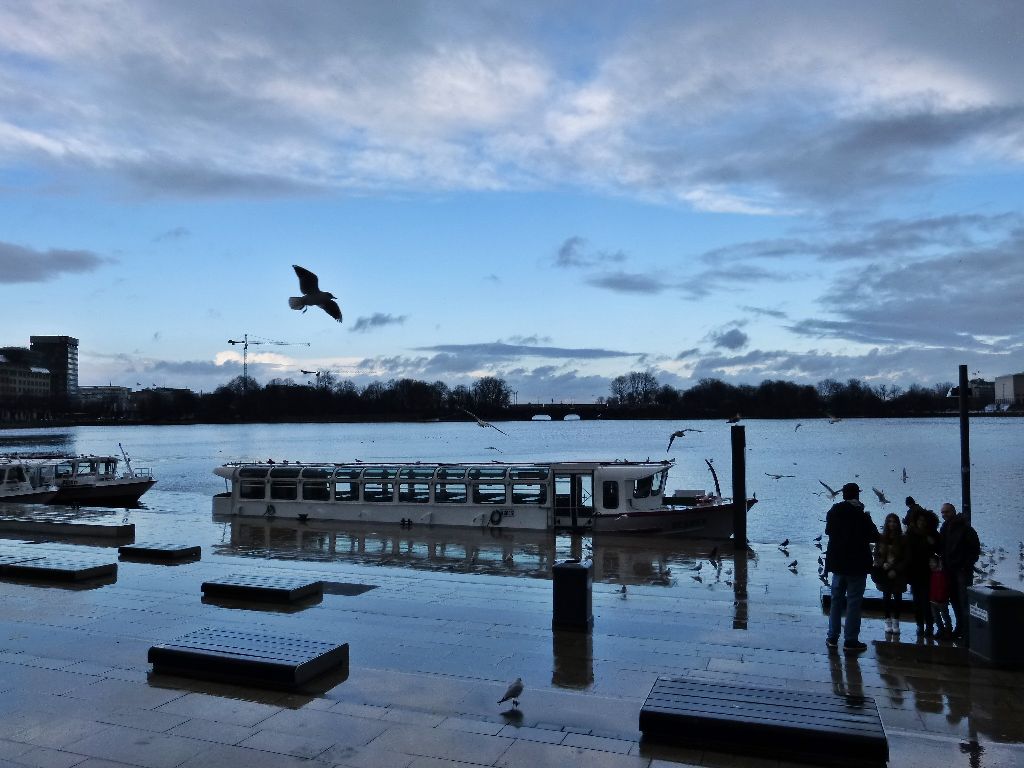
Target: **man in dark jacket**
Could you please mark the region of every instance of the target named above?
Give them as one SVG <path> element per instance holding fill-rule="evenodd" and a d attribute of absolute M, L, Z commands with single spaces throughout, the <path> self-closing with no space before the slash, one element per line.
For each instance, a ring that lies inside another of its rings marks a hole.
<path fill-rule="evenodd" d="M 830 648 L 837 648 L 844 610 L 846 615 L 843 649 L 847 652 L 857 653 L 866 650 L 867 646 L 859 640 L 862 602 L 867 576 L 872 564 L 871 545 L 879 539 L 879 532 L 859 499 L 860 489 L 856 483 L 847 483 L 842 488 L 843 501 L 836 504 L 828 511 L 826 521 L 826 534 L 829 538 L 826 554 L 825 571 L 832 574 L 829 625 L 826 643 Z"/>
<path fill-rule="evenodd" d="M 967 587 L 973 583 L 973 569 L 980 556 L 980 541 L 976 532 L 951 503 L 944 503 L 940 509 L 943 521 L 940 531 L 943 568 L 946 572 L 950 595 L 950 602 L 953 608 L 956 623 L 953 632 L 955 638 L 962 638 L 967 624 L 964 614 L 967 603 Z"/>

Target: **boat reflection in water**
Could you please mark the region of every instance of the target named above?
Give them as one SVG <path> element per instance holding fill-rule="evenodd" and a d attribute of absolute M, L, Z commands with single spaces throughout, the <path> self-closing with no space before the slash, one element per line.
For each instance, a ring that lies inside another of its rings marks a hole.
<path fill-rule="evenodd" d="M 593 539 L 589 536 L 497 528 L 461 529 L 420 526 L 410 528 L 341 521 L 307 521 L 215 514 L 212 519 L 225 527 L 221 543 L 213 545 L 216 553 L 291 560 L 340 561 L 437 571 L 523 576 L 550 580 L 553 564 L 566 558 L 591 559 L 594 565 L 593 581 L 629 585 L 655 585 L 672 587 L 679 576 L 689 581 L 693 567 L 703 561 L 705 577 L 715 579 L 715 568 L 706 561 L 717 544 L 713 541 L 603 536 Z M 725 562 L 727 572 L 717 574 L 721 581 L 731 578 L 732 559 Z"/>

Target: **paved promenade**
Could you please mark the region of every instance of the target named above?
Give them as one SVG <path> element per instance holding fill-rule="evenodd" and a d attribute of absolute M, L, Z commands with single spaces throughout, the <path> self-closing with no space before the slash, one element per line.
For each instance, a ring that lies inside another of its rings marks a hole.
<path fill-rule="evenodd" d="M 116 582 L 83 589 L 0 580 L 0 765 L 79 768 L 210 766 L 392 767 L 585 765 L 594 768 L 657 768 L 674 765 L 775 767 L 778 761 L 642 744 L 637 727 L 640 707 L 658 674 L 796 688 L 832 683 L 837 691 L 874 696 L 889 739 L 892 766 L 1024 766 L 1024 674 L 995 671 L 968 664 L 952 647 L 916 646 L 912 624 L 904 623 L 902 644 L 883 642 L 881 620 L 866 618 L 863 638 L 872 646 L 860 658 L 827 652 L 814 575 L 787 570 L 788 558 L 813 564 L 817 551 L 809 546 L 784 556 L 768 545 L 748 571 L 747 600 L 736 600 L 734 562 L 717 571 L 705 562 L 703 574 L 671 573 L 678 587 L 595 585 L 593 635 L 552 634 L 550 580 L 438 572 L 366 564 L 231 557 L 204 549 L 202 562 L 173 566 L 121 561 Z M 250 628 L 350 644 L 350 676 L 299 695 L 152 676 L 146 658 L 148 647 L 206 626 Z M 201 582 L 234 573 L 312 577 L 343 585 L 370 585 L 368 592 L 337 585 L 320 602 L 294 611 L 202 602 Z M 61 543 L 22 544 L 7 538 L 0 547 L 117 560 L 116 548 Z M 518 713 L 495 704 L 510 681 L 520 675 L 526 683 Z"/>

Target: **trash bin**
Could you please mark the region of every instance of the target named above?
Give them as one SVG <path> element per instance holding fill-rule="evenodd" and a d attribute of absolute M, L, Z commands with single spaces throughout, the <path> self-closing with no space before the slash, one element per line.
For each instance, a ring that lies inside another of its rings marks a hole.
<path fill-rule="evenodd" d="M 1024 633 L 1024 593 L 1001 585 L 981 585 L 968 587 L 967 593 L 969 653 L 994 667 L 1024 668 L 1024 644 L 1020 641 Z"/>
<path fill-rule="evenodd" d="M 592 601 L 592 560 L 573 560 L 556 562 L 553 568 L 553 608 L 552 629 L 590 632 L 593 626 Z"/>

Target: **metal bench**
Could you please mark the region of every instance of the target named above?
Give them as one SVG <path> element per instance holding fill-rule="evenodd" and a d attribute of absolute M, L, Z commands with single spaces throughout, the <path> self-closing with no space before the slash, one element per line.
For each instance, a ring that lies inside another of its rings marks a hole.
<path fill-rule="evenodd" d="M 741 753 L 821 764 L 884 765 L 888 759 L 888 744 L 874 700 L 869 697 L 846 697 L 835 694 L 830 685 L 823 684 L 820 691 L 776 689 L 673 677 L 659 677 L 640 711 L 639 727 L 645 739 L 730 753 Z"/>
<path fill-rule="evenodd" d="M 307 581 L 302 579 L 276 576 L 234 574 L 225 577 L 201 583 L 201 589 L 205 597 L 239 599 L 261 602 L 290 603 L 313 597 L 323 597 L 323 581 Z"/>
<path fill-rule="evenodd" d="M 347 676 L 349 657 L 348 643 L 336 644 L 290 636 L 277 636 L 232 629 L 204 628 L 185 635 L 169 643 L 153 646 L 149 650 L 147 660 L 153 664 L 153 673 L 227 682 L 258 687 L 294 689 L 329 671 L 335 671 Z"/>
<path fill-rule="evenodd" d="M 197 545 L 189 545 L 170 543 L 147 542 L 120 546 L 118 550 L 121 559 L 132 560 L 168 562 L 195 561 L 201 559 L 201 547 Z"/>

